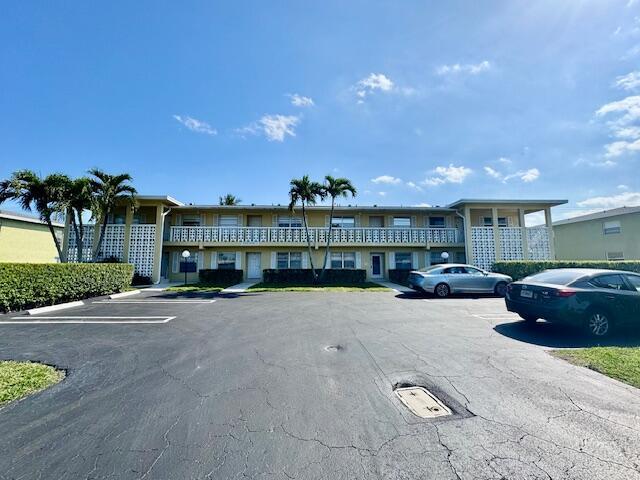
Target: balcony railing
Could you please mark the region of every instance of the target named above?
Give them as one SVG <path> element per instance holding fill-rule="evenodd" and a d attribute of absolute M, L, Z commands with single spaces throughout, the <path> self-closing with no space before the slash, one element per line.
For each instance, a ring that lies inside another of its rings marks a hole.
<path fill-rule="evenodd" d="M 171 226 L 170 231 L 169 242 L 199 243 L 290 244 L 306 244 L 307 240 L 305 229 L 297 227 L 226 227 L 204 226 Z M 424 244 L 428 243 L 453 244 L 463 242 L 463 236 L 456 228 L 332 228 L 331 233 L 331 244 L 369 244 L 373 245 L 388 244 Z M 309 227 L 309 234 L 312 244 L 326 244 L 329 238 L 329 227 Z"/>

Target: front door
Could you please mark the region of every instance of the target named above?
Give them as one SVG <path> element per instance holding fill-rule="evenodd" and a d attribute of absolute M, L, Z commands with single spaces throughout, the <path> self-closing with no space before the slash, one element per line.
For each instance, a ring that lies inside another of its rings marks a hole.
<path fill-rule="evenodd" d="M 261 253 L 247 253 L 247 279 L 260 279 L 262 275 L 261 264 Z"/>
<path fill-rule="evenodd" d="M 384 254 L 374 253 L 371 256 L 371 274 L 372 278 L 383 278 L 384 274 L 384 270 L 383 268 L 384 262 L 383 257 L 384 259 Z"/>

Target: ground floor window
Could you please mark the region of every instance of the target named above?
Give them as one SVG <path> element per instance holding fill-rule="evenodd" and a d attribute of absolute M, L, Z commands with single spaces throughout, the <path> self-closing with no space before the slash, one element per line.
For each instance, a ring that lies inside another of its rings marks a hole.
<path fill-rule="evenodd" d="M 235 269 L 236 261 L 236 252 L 222 252 L 218 254 L 217 261 L 217 265 L 218 269 L 228 269 L 232 270 Z"/>
<path fill-rule="evenodd" d="M 302 269 L 302 252 L 277 252 L 277 269 Z"/>
<path fill-rule="evenodd" d="M 186 261 L 182 256 L 182 251 L 174 251 L 172 259 L 172 273 L 180 273 L 180 262 L 187 261 L 191 262 L 196 263 L 198 269 L 202 268 L 201 267 L 201 257 L 202 253 L 198 251 L 190 251 L 190 255 Z"/>
<path fill-rule="evenodd" d="M 447 263 L 447 260 L 443 259 L 442 256 L 442 252 L 438 251 L 431 251 L 429 260 L 431 265 L 435 265 L 445 263 Z"/>
<path fill-rule="evenodd" d="M 395 252 L 395 268 L 399 270 L 412 270 L 412 254 L 407 252 Z"/>
<path fill-rule="evenodd" d="M 354 269 L 356 262 L 356 256 L 354 252 L 332 252 L 331 255 L 331 269 Z"/>

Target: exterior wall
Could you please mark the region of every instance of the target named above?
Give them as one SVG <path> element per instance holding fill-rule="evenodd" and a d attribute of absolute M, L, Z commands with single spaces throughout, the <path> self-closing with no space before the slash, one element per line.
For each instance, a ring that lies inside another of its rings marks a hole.
<path fill-rule="evenodd" d="M 562 260 L 607 260 L 607 252 L 622 252 L 625 260 L 640 260 L 640 213 L 629 214 L 553 226 L 555 239 L 556 257 Z M 604 222 L 619 221 L 621 226 L 621 233 L 604 235 Z"/>
<path fill-rule="evenodd" d="M 47 226 L 39 224 L 9 219 L 0 218 L 0 262 L 37 263 L 42 263 L 55 262 L 59 261 L 58 254 L 53 240 Z M 60 234 L 60 238 L 62 241 L 62 228 L 57 228 Z"/>

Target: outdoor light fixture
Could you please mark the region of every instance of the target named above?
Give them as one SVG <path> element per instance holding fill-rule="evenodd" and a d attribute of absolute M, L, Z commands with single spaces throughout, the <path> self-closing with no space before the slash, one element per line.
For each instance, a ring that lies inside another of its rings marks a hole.
<path fill-rule="evenodd" d="M 189 261 L 188 260 L 191 255 L 189 251 L 190 250 L 184 250 L 181 254 L 182 258 L 183 258 L 185 263 Z M 183 268 L 184 272 L 185 278 L 184 284 L 187 285 L 187 277 L 188 269 L 186 265 L 185 264 Z"/>
<path fill-rule="evenodd" d="M 441 255 L 442 260 L 443 258 L 444 263 L 448 263 L 449 255 L 449 253 L 447 252 L 442 252 Z"/>

